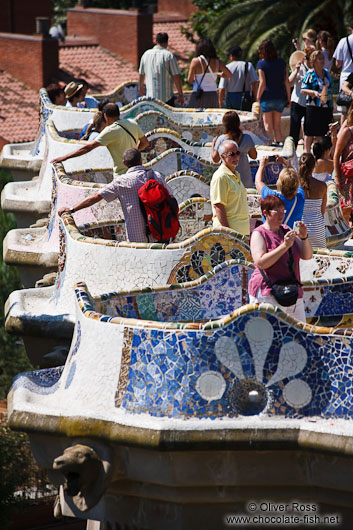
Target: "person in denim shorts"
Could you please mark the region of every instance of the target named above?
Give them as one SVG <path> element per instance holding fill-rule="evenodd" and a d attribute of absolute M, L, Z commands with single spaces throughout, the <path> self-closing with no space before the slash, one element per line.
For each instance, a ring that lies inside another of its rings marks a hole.
<path fill-rule="evenodd" d="M 288 77 L 288 70 L 285 61 L 277 56 L 277 52 L 271 40 L 264 40 L 259 47 L 259 53 L 260 59 L 257 65 L 259 76 L 259 86 L 257 94 L 257 101 L 260 102 L 260 106 L 263 116 L 264 125 L 266 132 L 275 145 L 283 145 L 283 141 L 280 124 L 281 116 L 284 108 L 290 100 L 290 89 Z"/>

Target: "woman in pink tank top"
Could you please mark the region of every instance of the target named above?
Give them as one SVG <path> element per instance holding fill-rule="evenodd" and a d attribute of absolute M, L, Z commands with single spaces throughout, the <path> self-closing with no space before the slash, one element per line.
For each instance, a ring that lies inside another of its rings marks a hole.
<path fill-rule="evenodd" d="M 266 283 L 259 269 L 263 269 L 270 283 L 282 280 L 292 283 L 292 275 L 288 267 L 289 251 L 291 247 L 294 263 L 294 271 L 296 279 L 300 284 L 300 269 L 299 265 L 300 259 L 310 260 L 312 256 L 312 248 L 308 237 L 306 225 L 300 220 L 298 233 L 282 224 L 285 213 L 285 206 L 283 200 L 275 195 L 269 195 L 260 201 L 262 213 L 265 218 L 265 223 L 254 230 L 251 237 L 250 247 L 255 266 L 255 270 L 252 275 L 249 284 L 249 302 L 266 302 L 278 306 L 278 303 L 272 295 L 270 287 Z M 305 322 L 305 316 L 302 287 L 298 287 L 299 296 L 296 304 L 288 307 L 279 306 L 284 311 L 298 319 Z"/>

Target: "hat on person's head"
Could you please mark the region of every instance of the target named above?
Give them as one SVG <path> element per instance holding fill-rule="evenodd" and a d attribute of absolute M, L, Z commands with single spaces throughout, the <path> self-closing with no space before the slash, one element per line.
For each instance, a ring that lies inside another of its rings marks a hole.
<path fill-rule="evenodd" d="M 242 48 L 239 46 L 231 46 L 227 52 L 227 55 L 232 55 L 234 57 L 241 57 L 242 52 Z"/>
<path fill-rule="evenodd" d="M 305 57 L 305 53 L 303 51 L 299 50 L 293 52 L 290 57 L 289 60 L 289 64 L 292 71 L 293 71 L 296 66 L 297 63 L 302 61 Z"/>
<path fill-rule="evenodd" d="M 67 85 L 66 86 L 64 90 L 66 99 L 68 99 L 68 100 L 74 96 L 83 86 L 83 84 L 78 84 L 72 81 Z"/>

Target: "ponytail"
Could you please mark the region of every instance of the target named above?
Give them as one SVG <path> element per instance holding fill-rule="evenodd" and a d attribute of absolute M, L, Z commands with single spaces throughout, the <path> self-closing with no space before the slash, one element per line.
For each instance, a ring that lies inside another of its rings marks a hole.
<path fill-rule="evenodd" d="M 300 158 L 299 163 L 299 182 L 304 191 L 306 195 L 309 191 L 310 187 L 309 182 L 309 177 L 311 177 L 315 164 L 315 160 L 314 156 L 310 153 L 303 153 Z"/>

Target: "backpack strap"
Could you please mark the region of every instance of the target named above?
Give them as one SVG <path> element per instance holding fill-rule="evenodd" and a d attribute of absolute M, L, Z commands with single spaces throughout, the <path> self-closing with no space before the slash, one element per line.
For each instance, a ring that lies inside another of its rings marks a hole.
<path fill-rule="evenodd" d="M 122 129 L 124 129 L 125 132 L 129 134 L 132 139 L 134 140 L 135 144 L 137 144 L 137 141 L 131 132 L 126 128 L 122 125 L 120 123 L 116 122 Z"/>
<path fill-rule="evenodd" d="M 349 39 L 347 35 L 346 40 L 347 40 L 347 44 L 349 52 L 352 62 L 353 62 L 353 60 L 352 51 L 349 43 Z"/>
<path fill-rule="evenodd" d="M 243 87 L 242 93 L 243 92 L 244 94 L 246 87 L 246 82 L 248 71 L 248 62 L 245 63 L 244 82 Z"/>
<path fill-rule="evenodd" d="M 287 224 L 294 210 L 297 203 L 297 194 L 296 196 L 291 209 L 289 213 L 287 214 L 286 219 L 282 222 L 285 224 Z"/>
<path fill-rule="evenodd" d="M 200 89 L 201 87 L 202 82 L 207 72 L 207 70 L 209 67 L 209 62 L 208 60 L 206 67 L 206 68 L 203 72 L 202 78 L 201 79 L 199 83 L 196 79 L 197 88 Z M 206 59 L 202 54 L 199 58 L 201 65 L 203 71 L 203 59 L 206 63 Z"/>

